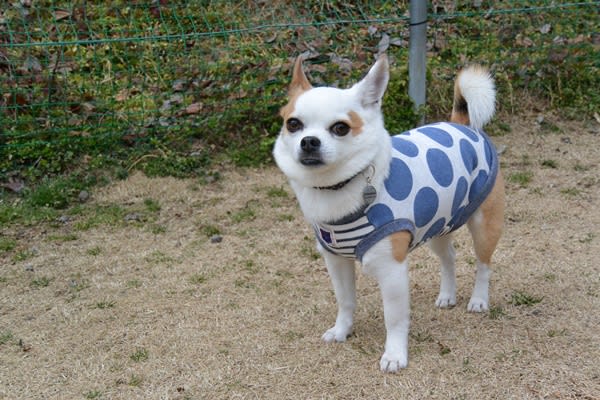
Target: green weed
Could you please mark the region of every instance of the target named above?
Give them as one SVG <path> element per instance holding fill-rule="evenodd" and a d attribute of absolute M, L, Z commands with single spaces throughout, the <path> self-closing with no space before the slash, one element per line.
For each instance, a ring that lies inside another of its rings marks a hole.
<path fill-rule="evenodd" d="M 280 187 L 271 187 L 267 189 L 267 196 L 271 198 L 288 198 L 288 194 L 287 192 L 283 187 L 279 186 Z"/>
<path fill-rule="evenodd" d="M 148 198 L 144 200 L 144 206 L 145 204 L 147 210 L 152 213 L 156 213 L 160 211 L 161 210 L 161 206 L 159 202 L 153 199 L 149 198 Z"/>
<path fill-rule="evenodd" d="M 8 343 L 14 340 L 14 335 L 9 331 L 4 331 L 0 333 L 0 346 Z"/>
<path fill-rule="evenodd" d="M 542 166 L 547 168 L 556 169 L 558 168 L 558 163 L 554 160 L 550 159 L 546 159 L 541 162 L 541 164 Z"/>
<path fill-rule="evenodd" d="M 577 188 L 564 188 L 560 190 L 560 192 L 561 194 L 572 197 L 575 197 L 581 194 L 581 190 Z"/>
<path fill-rule="evenodd" d="M 256 213 L 254 209 L 248 206 L 244 208 L 231 215 L 231 220 L 235 223 L 241 223 L 241 222 L 254 220 L 256 217 Z"/>
<path fill-rule="evenodd" d="M 79 237 L 75 234 L 67 234 L 63 235 L 49 235 L 47 239 L 53 241 L 58 242 L 62 242 L 75 241 L 79 239 Z"/>
<path fill-rule="evenodd" d="M 489 310 L 488 317 L 493 320 L 497 320 L 502 318 L 506 316 L 506 314 L 501 306 L 491 306 Z"/>
<path fill-rule="evenodd" d="M 43 276 L 44 277 L 35 278 L 30 282 L 30 286 L 34 287 L 35 288 L 43 288 L 49 286 L 49 285 L 53 280 L 53 278 L 51 278 Z"/>
<path fill-rule="evenodd" d="M 135 279 L 127 282 L 126 285 L 129 288 L 137 288 L 142 286 L 142 284 L 139 280 L 135 280 Z"/>
<path fill-rule="evenodd" d="M 11 259 L 15 262 L 25 261 L 25 260 L 33 258 L 36 254 L 34 251 L 30 250 L 24 250 L 17 252 Z"/>
<path fill-rule="evenodd" d="M 149 358 L 149 351 L 143 348 L 139 348 L 135 350 L 135 352 L 130 355 L 130 359 L 134 361 L 135 362 L 143 362 L 148 360 Z"/>
<path fill-rule="evenodd" d="M 211 237 L 215 235 L 218 235 L 222 234 L 220 228 L 214 225 L 206 224 L 208 225 L 202 225 L 200 229 L 201 232 L 207 237 Z"/>
<path fill-rule="evenodd" d="M 206 275 L 202 274 L 195 274 L 189 279 L 190 283 L 197 285 L 205 283 L 207 280 L 207 279 Z"/>
<path fill-rule="evenodd" d="M 94 246 L 96 247 L 91 248 L 86 251 L 87 254 L 93 256 L 97 256 L 101 254 L 102 252 L 102 248 L 98 246 Z"/>
<path fill-rule="evenodd" d="M 135 375 L 131 375 L 131 376 L 128 382 L 128 385 L 134 387 L 140 387 L 143 382 L 143 378 L 140 376 Z"/>
<path fill-rule="evenodd" d="M 13 239 L 5 237 L 0 236 L 0 254 L 12 251 L 16 246 L 17 242 Z"/>
<path fill-rule="evenodd" d="M 527 187 L 531 182 L 533 177 L 533 173 L 529 171 L 522 171 L 518 172 L 515 172 L 508 175 L 508 181 L 514 184 L 518 185 L 522 187 Z"/>
<path fill-rule="evenodd" d="M 100 301 L 95 304 L 95 308 L 103 310 L 104 309 L 114 308 L 116 304 L 116 302 L 112 301 Z"/>
<path fill-rule="evenodd" d="M 166 226 L 157 224 L 153 224 L 150 229 L 151 233 L 155 234 L 156 235 L 163 234 L 167 232 L 167 228 Z"/>
<path fill-rule="evenodd" d="M 100 399 L 102 396 L 102 392 L 98 390 L 91 390 L 85 394 L 85 398 L 88 399 Z"/>
<path fill-rule="evenodd" d="M 538 297 L 530 295 L 522 291 L 515 291 L 511 296 L 511 304 L 518 306 L 531 306 L 535 304 L 540 303 L 543 299 L 543 297 Z"/>

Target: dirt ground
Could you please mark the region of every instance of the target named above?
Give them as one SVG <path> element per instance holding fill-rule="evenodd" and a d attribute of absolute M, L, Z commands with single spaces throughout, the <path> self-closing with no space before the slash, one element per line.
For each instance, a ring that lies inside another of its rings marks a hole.
<path fill-rule="evenodd" d="M 497 252 L 490 291 L 492 311 L 481 315 L 465 312 L 474 276 L 474 260 L 466 230 L 456 234 L 459 294 L 457 307 L 446 311 L 434 308 L 439 282 L 437 262 L 425 247 L 411 254 L 411 329 L 408 368 L 395 375 L 378 371 L 385 335 L 380 294 L 374 280 L 358 273 L 358 305 L 353 336 L 344 344 L 323 344 L 319 336 L 334 323 L 336 308 L 329 278 L 314 249 L 313 237 L 282 174 L 274 167 L 246 170 L 223 167 L 220 180 L 206 184 L 194 180 L 150 179 L 138 173 L 93 193 L 87 209 L 115 206 L 138 211 L 151 198 L 155 212 L 148 217 L 129 217 L 129 223 L 105 223 L 82 229 L 89 213 L 74 213 L 59 223 L 42 226 L 1 227 L 3 235 L 17 240 L 17 248 L 0 256 L 0 399 L 536 399 L 600 399 L 600 188 L 599 157 L 600 123 L 561 122 L 548 114 L 540 124 L 537 114 L 509 121 L 510 131 L 493 138 L 499 148 L 507 186 L 506 230 Z M 15 257 L 18 250 L 31 256 Z"/>

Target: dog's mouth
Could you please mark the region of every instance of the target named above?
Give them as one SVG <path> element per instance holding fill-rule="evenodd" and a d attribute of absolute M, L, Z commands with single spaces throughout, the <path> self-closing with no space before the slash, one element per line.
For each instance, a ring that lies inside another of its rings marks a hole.
<path fill-rule="evenodd" d="M 313 155 L 302 155 L 299 160 L 302 165 L 312 167 L 323 165 L 325 164 L 321 158 L 317 156 Z"/>

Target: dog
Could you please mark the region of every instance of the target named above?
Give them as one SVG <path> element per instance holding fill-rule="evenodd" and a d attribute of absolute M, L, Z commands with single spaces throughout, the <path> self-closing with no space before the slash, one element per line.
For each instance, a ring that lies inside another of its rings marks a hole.
<path fill-rule="evenodd" d="M 454 230 L 466 224 L 472 235 L 476 257 L 475 285 L 467 309 L 472 312 L 487 311 L 491 258 L 503 230 L 504 186 L 494 145 L 482 129 L 495 113 L 495 85 L 488 71 L 480 66 L 467 67 L 458 74 L 454 86 L 453 106 L 450 121 L 426 125 L 391 137 L 384 126 L 381 104 L 389 79 L 388 58 L 381 55 L 362 80 L 347 89 L 312 86 L 303 71 L 301 57 L 296 60 L 288 93 L 289 101 L 280 111 L 284 123 L 272 151 L 277 165 L 288 179 L 306 219 L 314 228 L 318 249 L 323 257 L 332 282 L 338 308 L 335 324 L 322 335 L 324 342 L 344 342 L 352 332 L 355 305 L 355 260 L 361 261 L 364 272 L 377 280 L 382 296 L 386 332 L 385 349 L 379 364 L 383 372 L 395 372 L 408 366 L 409 304 L 409 279 L 407 255 L 425 242 L 441 261 L 441 282 L 439 295 L 435 303 L 437 307 L 448 308 L 456 305 L 455 253 L 451 239 Z"/>

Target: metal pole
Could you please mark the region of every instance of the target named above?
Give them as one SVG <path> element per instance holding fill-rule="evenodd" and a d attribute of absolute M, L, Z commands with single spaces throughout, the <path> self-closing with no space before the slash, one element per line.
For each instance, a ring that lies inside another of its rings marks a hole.
<path fill-rule="evenodd" d="M 426 96 L 426 48 L 427 26 L 427 0 L 410 0 L 410 28 L 409 51 L 409 97 L 414 101 L 415 110 L 418 110 L 421 106 L 425 104 Z M 424 116 L 422 116 L 420 123 L 424 123 Z"/>

